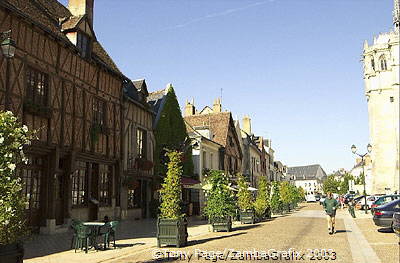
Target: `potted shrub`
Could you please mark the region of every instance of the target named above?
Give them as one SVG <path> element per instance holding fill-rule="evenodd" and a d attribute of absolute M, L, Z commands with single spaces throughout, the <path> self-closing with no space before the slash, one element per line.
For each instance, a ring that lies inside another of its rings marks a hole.
<path fill-rule="evenodd" d="M 28 129 L 25 125 L 21 127 L 11 112 L 0 112 L 0 258 L 2 263 L 11 263 L 22 262 L 23 258 L 23 249 L 22 238 L 26 236 L 28 232 L 25 220 L 25 208 L 26 200 L 22 192 L 22 181 L 16 172 L 17 165 L 23 161 L 26 161 L 23 151 L 23 146 L 30 143 L 30 137 Z"/>
<path fill-rule="evenodd" d="M 208 174 L 205 175 L 205 180 L 206 186 L 204 186 L 206 198 L 206 204 L 203 211 L 204 215 L 208 217 L 209 221 L 212 225 L 214 231 L 225 231 L 230 232 L 232 228 L 232 222 L 231 217 L 235 215 L 235 208 L 234 195 L 229 185 L 228 179 L 222 171 L 211 170 Z"/>
<path fill-rule="evenodd" d="M 160 196 L 161 200 L 160 209 L 160 214 L 157 220 L 157 244 L 159 248 L 162 245 L 172 245 L 179 247 L 186 245 L 188 236 L 187 231 L 187 220 L 181 212 L 181 180 L 182 172 L 181 157 L 182 153 L 177 151 L 171 151 L 166 153 L 169 159 L 168 164 L 167 174 L 160 190 Z"/>
<path fill-rule="evenodd" d="M 237 196 L 238 198 L 238 204 L 240 216 L 240 220 L 242 224 L 250 223 L 254 225 L 255 219 L 254 207 L 253 200 L 253 196 L 250 190 L 249 189 L 248 183 L 243 176 L 244 175 L 239 174 L 238 177 L 238 184 L 239 188 Z"/>
<path fill-rule="evenodd" d="M 257 196 L 255 201 L 254 204 L 254 208 L 256 219 L 261 222 L 264 218 L 270 218 L 271 216 L 270 201 L 270 186 L 265 177 L 259 177 L 258 186 Z"/>

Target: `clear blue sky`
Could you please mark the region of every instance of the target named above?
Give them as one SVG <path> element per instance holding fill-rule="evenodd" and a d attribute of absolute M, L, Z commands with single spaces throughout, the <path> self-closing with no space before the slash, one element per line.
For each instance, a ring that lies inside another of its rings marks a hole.
<path fill-rule="evenodd" d="M 320 163 L 327 173 L 342 167 L 350 169 L 355 162 L 349 147 L 354 143 L 363 151 L 368 141 L 368 119 L 362 72 L 361 56 L 364 39 L 371 41 L 372 37 L 391 28 L 392 0 L 165 0 L 95 0 L 94 27 L 98 38 L 124 74 L 133 79 L 145 77 L 150 91 L 162 89 L 169 82 L 173 83 L 182 108 L 186 99 L 194 98 L 198 109 L 210 105 L 223 89 L 223 107 L 240 118 L 245 114 L 251 115 L 254 134 L 270 137 L 278 159 L 289 166 Z"/>

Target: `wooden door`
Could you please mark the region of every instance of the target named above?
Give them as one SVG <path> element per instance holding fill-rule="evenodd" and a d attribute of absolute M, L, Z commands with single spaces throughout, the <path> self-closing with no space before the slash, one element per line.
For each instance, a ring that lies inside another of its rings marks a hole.
<path fill-rule="evenodd" d="M 61 172 L 56 174 L 55 180 L 54 185 L 55 183 L 55 203 L 56 221 L 56 225 L 60 225 L 64 223 L 64 199 L 65 195 L 64 178 L 64 174 L 65 173 Z"/>

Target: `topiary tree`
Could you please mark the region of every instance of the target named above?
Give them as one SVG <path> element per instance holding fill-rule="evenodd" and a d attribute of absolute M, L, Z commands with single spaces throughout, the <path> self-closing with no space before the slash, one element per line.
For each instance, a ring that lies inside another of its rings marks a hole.
<path fill-rule="evenodd" d="M 248 184 L 246 180 L 242 174 L 238 174 L 238 184 L 239 188 L 237 196 L 238 200 L 238 206 L 241 211 L 244 211 L 249 210 L 254 208 L 252 192 L 248 189 Z"/>
<path fill-rule="evenodd" d="M 0 112 L 0 245 L 16 243 L 28 233 L 25 220 L 25 209 L 26 199 L 22 192 L 22 181 L 16 172 L 16 168 L 19 163 L 28 161 L 24 157 L 23 146 L 29 144 L 32 137 L 26 126 L 22 126 L 18 123 L 17 118 L 13 116 L 12 112 Z"/>
<path fill-rule="evenodd" d="M 192 158 L 192 151 L 190 145 L 186 145 L 188 136 L 186 131 L 186 127 L 182 115 L 176 95 L 172 86 L 171 86 L 166 94 L 165 103 L 154 131 L 155 140 L 156 142 L 154 154 L 154 165 L 155 163 L 154 171 L 156 175 L 165 175 L 167 171 L 167 165 L 168 161 L 165 155 L 167 151 L 166 149 L 182 151 L 185 146 L 188 146 L 182 157 L 183 171 L 183 175 L 192 176 L 194 168 Z"/>
<path fill-rule="evenodd" d="M 280 192 L 280 186 L 279 188 L 280 183 L 278 182 L 273 182 L 272 187 L 271 205 L 271 209 L 273 213 L 281 213 L 282 211 L 282 204 Z"/>
<path fill-rule="evenodd" d="M 293 199 L 293 195 L 292 190 L 289 183 L 287 181 L 283 181 L 279 186 L 279 191 L 282 204 L 284 209 L 290 211 L 290 204 L 291 204 Z"/>
<path fill-rule="evenodd" d="M 182 167 L 181 165 L 182 153 L 175 151 L 171 151 L 167 153 L 168 158 L 169 158 L 167 174 L 162 185 L 160 192 L 161 203 L 160 208 L 160 218 L 169 219 L 180 219 L 183 215 L 181 212 L 181 185 Z"/>
<path fill-rule="evenodd" d="M 258 218 L 261 218 L 265 216 L 270 217 L 270 185 L 265 177 L 259 177 L 258 184 L 258 188 L 256 200 L 255 199 L 254 205 L 255 213 Z"/>
<path fill-rule="evenodd" d="M 232 191 L 229 186 L 229 182 L 227 178 L 222 171 L 210 170 L 209 174 L 205 174 L 205 183 L 211 187 L 207 190 L 205 190 L 206 198 L 206 204 L 203 211 L 204 215 L 208 217 L 212 221 L 215 219 L 225 218 L 226 217 L 235 215 L 236 207 L 234 199 L 234 195 Z"/>

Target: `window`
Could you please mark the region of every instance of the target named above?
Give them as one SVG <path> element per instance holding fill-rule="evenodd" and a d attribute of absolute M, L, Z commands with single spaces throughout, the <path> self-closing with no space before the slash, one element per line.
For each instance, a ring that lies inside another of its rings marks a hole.
<path fill-rule="evenodd" d="M 101 205 L 104 206 L 111 206 L 112 182 L 112 166 L 104 165 L 99 165 L 99 175 L 100 183 L 99 181 L 100 196 L 99 200 Z"/>
<path fill-rule="evenodd" d="M 204 150 L 203 153 L 201 154 L 203 154 L 202 158 L 203 164 L 202 162 L 203 168 L 204 170 L 204 168 L 208 168 L 207 165 L 207 158 L 206 160 L 207 156 L 207 154 Z"/>
<path fill-rule="evenodd" d="M 381 56 L 380 61 L 380 66 L 382 71 L 386 71 L 387 69 L 387 64 L 386 60 L 384 56 Z"/>
<path fill-rule="evenodd" d="M 374 58 L 371 58 L 371 66 L 374 71 L 375 71 L 375 63 Z"/>
<path fill-rule="evenodd" d="M 142 129 L 138 128 L 137 131 L 137 157 L 140 158 L 146 158 L 146 131 Z"/>
<path fill-rule="evenodd" d="M 37 105 L 43 106 L 47 106 L 48 86 L 48 75 L 29 67 L 28 68 L 26 72 L 26 79 L 27 83 L 26 90 L 26 96 L 29 101 Z"/>
<path fill-rule="evenodd" d="M 93 105 L 93 123 L 102 126 L 106 125 L 105 124 L 105 117 L 106 105 L 105 101 L 104 101 L 100 99 L 94 98 Z"/>
<path fill-rule="evenodd" d="M 84 162 L 77 162 L 77 168 L 73 174 L 72 175 L 72 205 L 75 206 L 87 206 L 87 180 L 88 168 L 88 164 Z"/>
<path fill-rule="evenodd" d="M 20 170 L 23 183 L 23 187 L 22 191 L 27 200 L 25 207 L 25 209 L 29 210 L 38 209 L 40 208 L 40 196 L 41 180 L 43 173 L 43 159 L 38 157 L 29 157 L 28 160 L 28 165 Z"/>
<path fill-rule="evenodd" d="M 129 209 L 136 208 L 140 208 L 141 206 L 141 182 L 140 180 L 136 180 L 133 184 L 131 188 L 132 189 L 128 189 L 128 207 Z"/>
<path fill-rule="evenodd" d="M 210 169 L 213 169 L 213 153 L 210 153 Z"/>
<path fill-rule="evenodd" d="M 78 32 L 77 35 L 77 45 L 76 45 L 79 50 L 80 50 L 82 57 L 88 57 L 89 53 L 89 47 L 90 45 L 89 36 L 81 32 Z"/>

